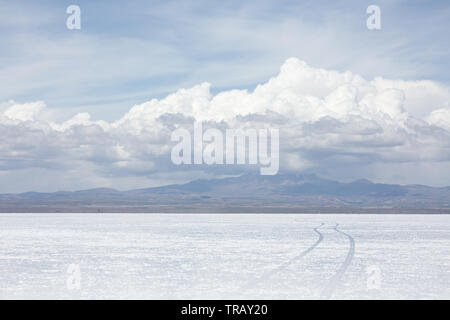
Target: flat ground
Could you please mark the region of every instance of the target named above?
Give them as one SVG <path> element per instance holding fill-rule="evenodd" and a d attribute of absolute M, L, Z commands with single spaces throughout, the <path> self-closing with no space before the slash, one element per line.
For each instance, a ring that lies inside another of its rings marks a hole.
<path fill-rule="evenodd" d="M 293 299 L 361 298 L 450 299 L 450 215 L 271 214 L 20 214 L 0 214 L 0 298 L 81 299 L 122 298 L 145 299 Z"/>

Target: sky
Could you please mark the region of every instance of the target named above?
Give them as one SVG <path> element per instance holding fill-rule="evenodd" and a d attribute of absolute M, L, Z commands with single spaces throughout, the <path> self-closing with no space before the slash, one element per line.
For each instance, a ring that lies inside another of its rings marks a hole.
<path fill-rule="evenodd" d="M 450 185 L 450 68 L 448 31 L 450 27 L 450 5 L 444 1 L 181 1 L 25 1 L 0 1 L 0 192 L 49 191 L 110 187 L 123 190 L 241 173 L 255 168 L 218 166 L 173 166 L 170 160 L 170 132 L 177 126 L 192 126 L 192 120 L 210 121 L 211 126 L 238 127 L 278 126 L 281 140 L 280 172 L 314 172 L 325 177 L 346 181 L 365 177 L 377 182 L 426 184 L 436 186 Z M 81 7 L 81 29 L 71 30 L 66 28 L 67 7 L 73 3 Z M 368 30 L 366 8 L 374 3 L 381 8 L 381 30 Z"/>

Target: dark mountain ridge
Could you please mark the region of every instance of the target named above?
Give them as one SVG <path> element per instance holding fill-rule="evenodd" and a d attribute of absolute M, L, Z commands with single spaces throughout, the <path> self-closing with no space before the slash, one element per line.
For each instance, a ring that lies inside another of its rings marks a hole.
<path fill-rule="evenodd" d="M 325 179 L 313 174 L 280 174 L 273 176 L 263 176 L 256 174 L 245 174 L 241 176 L 218 179 L 199 179 L 183 184 L 122 191 L 109 188 L 100 188 L 76 191 L 63 191 L 51 193 L 28 192 L 17 194 L 0 194 L 0 212 L 186 212 L 332 212 L 380 212 L 417 212 L 450 213 L 450 187 L 437 188 L 420 185 L 403 185 L 374 183 L 366 179 L 361 179 L 347 183 Z"/>

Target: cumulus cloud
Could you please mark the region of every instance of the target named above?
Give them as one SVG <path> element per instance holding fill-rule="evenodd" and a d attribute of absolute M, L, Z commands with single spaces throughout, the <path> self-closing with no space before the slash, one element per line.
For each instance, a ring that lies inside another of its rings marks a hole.
<path fill-rule="evenodd" d="M 73 170 L 75 166 L 91 168 L 85 173 L 88 188 L 109 179 L 115 188 L 122 187 L 113 183 L 114 179 L 133 178 L 142 182 L 152 175 L 196 170 L 218 175 L 252 169 L 248 167 L 206 166 L 176 167 L 171 163 L 170 152 L 173 144 L 170 140 L 171 132 L 180 126 L 192 130 L 193 121 L 203 121 L 207 126 L 221 129 L 232 128 L 280 128 L 280 159 L 282 171 L 294 171 L 309 170 L 342 178 L 342 171 L 349 177 L 349 168 L 354 168 L 357 175 L 388 180 L 394 175 L 387 169 L 405 163 L 410 168 L 417 164 L 424 168 L 424 163 L 437 163 L 444 166 L 450 163 L 450 93 L 448 87 L 432 81 L 408 81 L 379 78 L 368 80 L 351 72 L 340 72 L 314 68 L 295 58 L 290 58 L 282 66 L 279 74 L 252 90 L 229 90 L 212 95 L 209 83 L 203 83 L 188 89 L 181 89 L 162 99 L 154 99 L 131 108 L 122 118 L 112 122 L 91 119 L 89 113 L 81 113 L 61 122 L 55 121 L 51 111 L 41 101 L 21 104 L 10 101 L 0 105 L 0 171 L 12 178 L 15 171 L 36 169 L 43 170 Z M 443 184 L 450 176 L 433 173 L 440 178 L 434 183 Z M 373 171 L 384 163 L 386 171 Z M 415 180 L 412 171 L 411 178 L 399 182 Z M 126 187 L 133 187 L 133 183 L 127 183 Z"/>

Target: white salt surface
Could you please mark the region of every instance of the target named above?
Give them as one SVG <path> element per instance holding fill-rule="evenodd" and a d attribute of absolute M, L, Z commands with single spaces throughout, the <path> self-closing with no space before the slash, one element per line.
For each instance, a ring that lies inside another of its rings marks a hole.
<path fill-rule="evenodd" d="M 354 299 L 450 299 L 450 215 L 417 215 L 269 214 L 42 214 L 0 214 L 0 299 L 253 299 Z"/>

